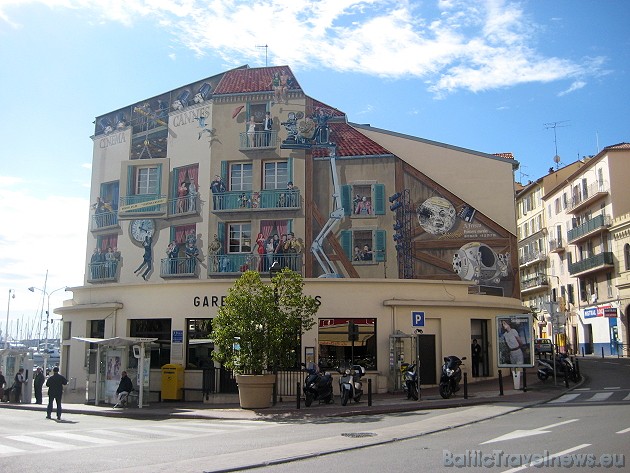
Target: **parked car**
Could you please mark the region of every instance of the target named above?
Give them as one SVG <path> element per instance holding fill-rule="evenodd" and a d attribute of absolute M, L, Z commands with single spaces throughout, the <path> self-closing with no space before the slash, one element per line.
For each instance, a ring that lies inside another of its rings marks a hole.
<path fill-rule="evenodd" d="M 553 345 L 551 340 L 550 339 L 540 338 L 536 338 L 535 341 L 534 346 L 535 350 L 535 354 L 550 353 L 554 352 L 553 351 Z"/>

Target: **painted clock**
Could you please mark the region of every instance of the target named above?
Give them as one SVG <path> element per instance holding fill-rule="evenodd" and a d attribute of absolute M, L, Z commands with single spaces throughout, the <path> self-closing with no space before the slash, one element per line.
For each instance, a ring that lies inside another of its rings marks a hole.
<path fill-rule="evenodd" d="M 155 230 L 155 225 L 154 220 L 150 219 L 137 219 L 131 221 L 130 226 L 130 234 L 133 239 L 139 242 L 144 242 L 146 237 L 153 237 Z"/>

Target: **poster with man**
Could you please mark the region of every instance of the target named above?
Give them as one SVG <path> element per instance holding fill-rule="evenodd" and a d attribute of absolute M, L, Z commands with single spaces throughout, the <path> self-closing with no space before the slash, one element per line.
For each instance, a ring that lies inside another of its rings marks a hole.
<path fill-rule="evenodd" d="M 531 314 L 520 314 L 516 315 L 501 315 L 496 317 L 497 336 L 498 348 L 497 352 L 498 360 L 497 366 L 500 368 L 525 368 L 534 366 L 533 359 L 533 319 Z"/>

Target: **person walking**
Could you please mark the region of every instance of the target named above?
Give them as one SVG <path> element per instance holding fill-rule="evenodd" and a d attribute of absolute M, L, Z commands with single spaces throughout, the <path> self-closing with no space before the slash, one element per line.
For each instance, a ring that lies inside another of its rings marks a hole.
<path fill-rule="evenodd" d="M 46 418 L 51 420 L 51 416 L 53 407 L 53 400 L 56 401 L 56 412 L 57 420 L 61 420 L 62 410 L 61 402 L 63 391 L 63 386 L 67 385 L 67 379 L 63 376 L 59 374 L 59 367 L 55 366 L 53 370 L 53 375 L 46 380 L 46 385 L 49 389 L 48 392 L 49 398 Z"/>
<path fill-rule="evenodd" d="M 482 348 L 478 343 L 477 339 L 473 339 L 471 347 L 472 363 L 472 377 L 479 377 L 479 363 L 481 362 Z"/>
<path fill-rule="evenodd" d="M 1 370 L 0 371 L 0 402 L 3 402 L 4 400 L 4 395 L 6 384 L 6 380 Z"/>
<path fill-rule="evenodd" d="M 26 381 L 24 375 L 24 369 L 20 368 L 16 374 L 14 378 L 14 383 L 13 387 L 15 402 L 20 404 L 21 400 L 22 386 Z"/>
<path fill-rule="evenodd" d="M 36 399 L 36 404 L 42 404 L 42 390 L 45 380 L 45 378 L 41 367 L 37 367 L 33 381 L 35 397 Z"/>

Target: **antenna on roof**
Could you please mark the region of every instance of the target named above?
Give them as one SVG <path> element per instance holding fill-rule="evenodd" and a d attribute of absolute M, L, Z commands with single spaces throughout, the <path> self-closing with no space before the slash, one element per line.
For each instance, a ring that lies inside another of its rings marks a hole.
<path fill-rule="evenodd" d="M 557 142 L 557 136 L 556 129 L 559 127 L 567 127 L 571 125 L 562 125 L 569 122 L 569 119 L 564 121 L 559 121 L 542 124 L 547 129 L 553 128 L 554 132 L 554 136 L 555 154 L 553 160 L 556 165 L 556 170 L 558 170 L 561 162 L 561 159 L 558 153 Z"/>
<path fill-rule="evenodd" d="M 264 45 L 258 45 L 255 47 L 260 48 L 265 48 L 265 67 L 268 67 L 268 45 L 266 44 Z"/>

